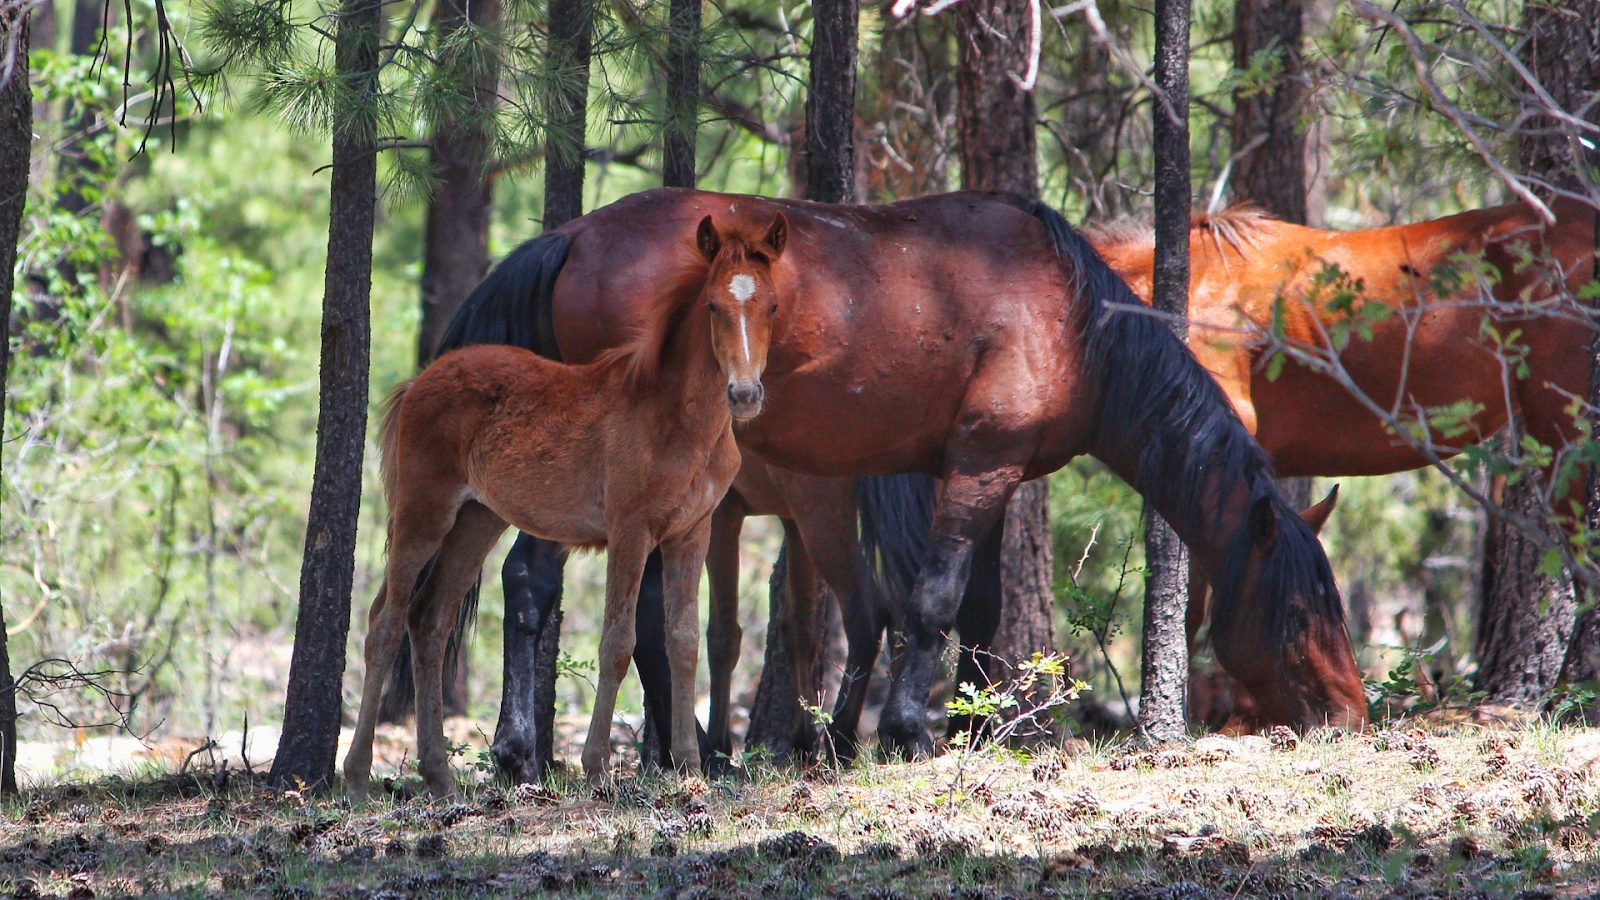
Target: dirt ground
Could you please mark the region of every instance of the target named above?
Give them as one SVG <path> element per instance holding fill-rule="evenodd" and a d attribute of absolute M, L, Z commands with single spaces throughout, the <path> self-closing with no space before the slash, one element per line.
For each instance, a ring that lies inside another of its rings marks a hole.
<path fill-rule="evenodd" d="M 391 779 L 395 792 L 356 810 L 338 793 L 316 797 L 267 790 L 232 768 L 36 788 L 6 807 L 0 834 L 0 889 L 18 897 L 219 896 L 370 898 L 573 896 L 710 900 L 736 897 L 995 900 L 1005 897 L 1085 897 L 1142 900 L 1509 898 L 1515 900 L 1600 897 L 1600 732 L 1536 726 L 1503 731 L 1460 726 L 1233 740 L 1214 737 L 1155 754 L 1112 745 L 1026 755 L 997 750 L 912 764 L 859 763 L 843 771 L 755 765 L 714 782 L 657 773 L 619 779 L 598 793 L 563 775 L 546 787 L 501 788 L 481 778 L 476 750 L 468 745 L 459 756 L 465 788 L 449 801 L 408 796 L 412 778 Z"/>

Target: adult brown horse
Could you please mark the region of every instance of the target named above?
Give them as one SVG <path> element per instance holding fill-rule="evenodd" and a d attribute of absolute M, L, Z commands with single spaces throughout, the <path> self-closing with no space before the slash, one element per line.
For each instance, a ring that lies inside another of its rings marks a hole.
<path fill-rule="evenodd" d="M 791 245 L 773 272 L 780 300 L 764 382 L 767 413 L 735 428 L 741 449 L 783 467 L 827 476 L 921 471 L 944 479 L 924 565 L 908 605 L 905 654 L 879 728 L 887 748 L 919 752 L 931 749 L 922 718 L 945 633 L 954 623 L 976 544 L 990 532 L 1017 483 L 1053 471 L 1077 454 L 1093 453 L 1130 482 L 1178 531 L 1217 586 L 1216 643 L 1225 667 L 1274 704 L 1273 714 L 1303 725 L 1364 723 L 1364 702 L 1343 625 L 1342 607 L 1324 555 L 1308 527 L 1277 497 L 1271 466 L 1211 379 L 1160 321 L 1116 307 L 1138 302 L 1081 237 L 1054 211 L 1007 195 L 965 193 L 924 198 L 880 207 L 846 207 L 667 189 L 637 194 L 562 226 L 564 264 L 550 267 L 551 245 L 529 246 L 502 263 L 462 309 L 455 331 L 463 342 L 552 339 L 569 362 L 590 359 L 626 338 L 664 265 L 662 254 L 704 215 L 764 218 L 781 209 L 792 223 Z"/>
<path fill-rule="evenodd" d="M 1558 450 L 1579 434 L 1568 408 L 1573 397 L 1586 396 L 1590 377 L 1588 312 L 1576 298 L 1593 276 L 1595 213 L 1578 201 L 1559 201 L 1553 226 L 1522 203 L 1474 211 L 1414 224 L 1344 232 L 1312 229 L 1272 219 L 1251 207 L 1238 207 L 1215 216 L 1195 215 L 1191 237 L 1190 345 L 1284 476 L 1382 475 L 1423 467 L 1430 462 L 1333 376 L 1292 362 L 1271 378 L 1261 360 L 1275 315 L 1281 317 L 1283 339 L 1321 356 L 1353 311 L 1371 321 L 1371 338 L 1350 337 L 1336 357 L 1359 391 L 1401 421 L 1419 423 L 1442 458 L 1491 436 L 1519 414 L 1529 435 Z M 1148 302 L 1153 264 L 1153 236 L 1148 228 L 1112 227 L 1086 230 L 1089 241 L 1140 296 Z M 1429 415 L 1466 403 L 1473 411 L 1456 430 L 1445 432 L 1431 426 Z M 1196 578 L 1188 616 L 1191 641 L 1205 619 L 1204 580 Z M 1493 335 L 1513 336 L 1522 349 L 1496 347 Z M 1246 720 L 1259 717 L 1245 696 L 1237 703 Z M 1381 317 L 1360 309 L 1367 303 L 1383 308 Z"/>

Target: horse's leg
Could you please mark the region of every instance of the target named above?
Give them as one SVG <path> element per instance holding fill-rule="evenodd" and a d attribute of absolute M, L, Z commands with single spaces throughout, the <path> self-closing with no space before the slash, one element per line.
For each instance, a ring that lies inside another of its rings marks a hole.
<path fill-rule="evenodd" d="M 792 519 L 782 519 L 789 554 L 787 573 L 789 604 L 782 626 L 796 693 L 794 701 L 797 705 L 809 705 L 814 698 L 810 695 L 817 687 L 816 668 L 821 648 L 817 615 L 816 571 L 799 530 Z M 801 755 L 812 756 L 816 745 L 816 732 L 811 716 L 802 709 L 796 719 L 792 745 Z"/>
<path fill-rule="evenodd" d="M 1021 466 L 950 472 L 933 521 L 926 560 L 907 604 L 903 657 L 880 723 L 880 739 L 887 751 L 918 755 L 930 754 L 933 748 L 925 724 L 927 702 L 946 634 L 954 625 L 976 547 L 990 533 L 1020 479 Z"/>
<path fill-rule="evenodd" d="M 507 527 L 507 523 L 482 503 L 469 502 L 460 509 L 454 526 L 440 548 L 438 558 L 426 583 L 412 598 L 407 615 L 414 654 L 416 733 L 419 772 L 433 795 L 446 796 L 454 792 L 454 783 L 443 733 L 442 671 L 446 648 L 465 594 L 477 579 L 485 559 Z"/>
<path fill-rule="evenodd" d="M 699 772 L 701 763 L 695 712 L 695 682 L 700 636 L 698 609 L 698 595 L 700 572 L 704 564 L 712 526 L 708 518 L 683 538 L 662 545 L 666 623 L 666 646 L 671 665 L 672 720 L 670 733 L 672 757 L 680 769 Z"/>
<path fill-rule="evenodd" d="M 505 602 L 503 641 L 504 658 L 502 700 L 491 753 L 501 773 L 513 783 L 533 783 L 543 777 L 539 728 L 541 720 L 536 679 L 538 647 L 552 610 L 560 603 L 565 552 L 558 543 L 545 541 L 521 532 L 501 567 Z"/>
<path fill-rule="evenodd" d="M 582 757 L 584 774 L 591 785 L 599 783 L 607 774 L 610 757 L 610 734 L 618 689 L 635 649 L 636 603 L 643 571 L 653 543 L 647 536 L 637 533 L 612 534 L 607 549 L 607 574 L 606 597 L 599 651 L 597 692 Z"/>
<path fill-rule="evenodd" d="M 710 609 L 706 635 L 710 681 L 709 749 L 713 753 L 731 758 L 731 680 L 741 654 L 743 634 L 738 618 L 739 540 L 746 511 L 744 500 L 730 489 L 712 515 L 705 564 L 709 580 Z"/>
<path fill-rule="evenodd" d="M 369 627 L 364 650 L 366 668 L 361 703 L 352 744 L 343 766 L 348 791 L 356 800 L 365 800 L 368 794 L 373 741 L 384 685 L 405 633 L 409 596 L 391 598 L 388 584 L 415 585 L 419 574 L 438 549 L 452 525 L 455 512 L 442 503 L 429 504 L 415 503 L 391 522 L 389 556 L 385 579 L 369 612 Z"/>
<path fill-rule="evenodd" d="M 957 628 L 961 644 L 957 659 L 956 686 L 969 682 L 981 688 L 1005 681 L 1004 663 L 993 658 L 990 651 L 999 625 L 1003 598 L 1001 579 L 1001 554 L 1004 530 L 1003 515 L 975 550 L 970 572 L 957 615 Z M 977 741 L 980 736 L 971 732 L 975 724 L 969 715 L 951 715 L 947 723 L 947 736 L 952 738 L 964 731 L 968 733 L 969 740 Z"/>
<path fill-rule="evenodd" d="M 839 761 L 847 761 L 855 758 L 860 716 L 866 700 L 868 683 L 879 652 L 880 639 L 887 622 L 870 591 L 863 590 L 869 579 L 858 567 L 862 565 L 856 534 L 856 509 L 850 482 L 842 479 L 810 479 L 803 489 L 788 488 L 786 492 L 802 541 L 818 575 L 832 588 L 840 606 L 841 618 L 849 649 L 832 719 L 828 727 L 829 749 Z M 836 484 L 840 490 L 828 490 Z"/>
<path fill-rule="evenodd" d="M 670 734 L 671 710 L 670 666 L 666 646 L 666 629 L 663 602 L 663 571 L 660 550 L 654 550 L 647 558 L 641 581 L 635 612 L 635 640 L 633 659 L 642 690 L 648 726 L 655 741 L 657 755 L 655 759 L 640 761 L 665 767 L 671 767 L 670 743 L 666 736 Z"/>

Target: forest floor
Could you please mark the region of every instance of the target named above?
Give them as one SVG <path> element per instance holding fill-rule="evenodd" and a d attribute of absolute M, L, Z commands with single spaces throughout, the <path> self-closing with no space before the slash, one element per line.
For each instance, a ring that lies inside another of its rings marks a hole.
<path fill-rule="evenodd" d="M 1159 754 L 1112 745 L 1026 756 L 997 750 L 912 764 L 859 764 L 841 771 L 753 765 L 733 779 L 710 781 L 659 774 L 620 779 L 598 794 L 563 776 L 549 787 L 470 785 L 452 800 L 405 799 L 405 790 L 355 810 L 338 794 L 321 797 L 269 791 L 231 769 L 38 787 L 7 806 L 0 830 L 0 889 L 16 896 L 102 897 L 154 895 L 391 900 L 426 897 L 603 896 L 693 900 L 727 897 L 997 900 L 1004 897 L 1062 896 L 1146 900 L 1509 898 L 1535 900 L 1600 896 L 1600 732 L 1539 726 L 1503 731 L 1458 725 L 1280 739 L 1211 737 Z M 465 749 L 460 758 L 470 776 L 474 754 Z"/>

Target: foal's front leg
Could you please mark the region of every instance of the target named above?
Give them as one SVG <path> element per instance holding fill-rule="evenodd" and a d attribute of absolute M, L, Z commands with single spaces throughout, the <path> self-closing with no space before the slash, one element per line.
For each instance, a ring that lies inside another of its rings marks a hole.
<path fill-rule="evenodd" d="M 634 651 L 636 605 L 641 579 L 652 542 L 641 532 L 614 533 L 608 542 L 606 599 L 599 650 L 597 693 L 582 757 L 584 773 L 590 785 L 599 784 L 609 769 L 611 725 L 620 682 L 626 673 Z M 674 705 L 674 719 L 680 710 Z M 694 712 L 691 706 L 687 713 L 692 717 Z"/>
<path fill-rule="evenodd" d="M 679 768 L 697 772 L 701 769 L 695 717 L 695 681 L 699 643 L 698 586 L 711 534 L 711 524 L 708 516 L 683 538 L 663 543 L 664 595 L 667 629 L 667 648 L 672 671 L 672 716 L 671 739 L 672 756 Z"/>
<path fill-rule="evenodd" d="M 886 751 L 914 756 L 930 755 L 933 747 L 925 725 L 927 702 L 946 635 L 954 625 L 976 546 L 995 525 L 1020 478 L 1020 467 L 1008 467 L 997 471 L 950 473 L 934 516 L 926 560 L 907 604 L 905 641 L 901 660 L 879 726 L 881 744 Z"/>

